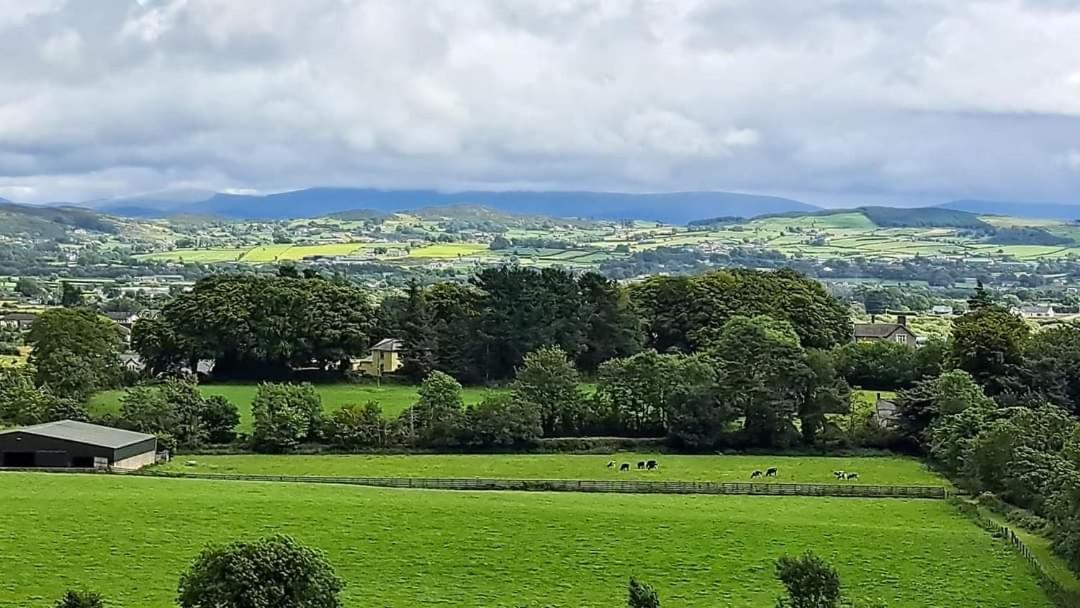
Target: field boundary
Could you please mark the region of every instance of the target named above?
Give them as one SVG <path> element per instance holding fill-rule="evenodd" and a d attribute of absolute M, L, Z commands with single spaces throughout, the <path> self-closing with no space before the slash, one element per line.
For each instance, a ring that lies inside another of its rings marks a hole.
<path fill-rule="evenodd" d="M 1080 596 L 1066 589 L 1048 573 L 1042 564 L 1013 530 L 1006 526 L 980 515 L 977 519 L 979 525 L 991 533 L 994 537 L 999 538 L 1009 545 L 1015 552 L 1026 560 L 1040 584 L 1057 606 L 1061 608 L 1072 608 L 1080 604 Z"/>
<path fill-rule="evenodd" d="M 627 481 L 528 479 L 359 477 L 333 477 L 221 474 L 156 471 L 151 470 L 123 473 L 149 477 L 233 481 L 350 485 L 391 488 L 472 491 L 533 491 L 599 493 L 743 495 L 830 497 L 930 499 L 943 500 L 950 498 L 954 493 L 945 486 L 892 486 L 870 485 L 693 482 L 687 481 Z"/>

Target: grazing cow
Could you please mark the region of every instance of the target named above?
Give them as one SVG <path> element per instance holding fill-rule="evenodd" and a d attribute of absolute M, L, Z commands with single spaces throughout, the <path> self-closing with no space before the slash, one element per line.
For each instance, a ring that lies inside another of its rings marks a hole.
<path fill-rule="evenodd" d="M 762 477 L 763 475 L 762 471 L 758 470 L 755 470 L 751 475 L 750 479 L 754 479 Z"/>
<path fill-rule="evenodd" d="M 768 469 L 767 470 L 765 474 L 766 477 L 777 477 L 778 471 L 777 467 L 772 467 Z"/>
<path fill-rule="evenodd" d="M 619 467 L 620 472 L 625 471 L 629 471 L 630 467 L 629 463 L 624 463 Z"/>
<path fill-rule="evenodd" d="M 834 471 L 833 473 L 834 477 L 838 480 L 842 480 L 845 476 L 845 472 L 843 471 Z"/>
<path fill-rule="evenodd" d="M 637 464 L 637 469 L 640 470 L 644 470 L 645 468 L 646 463 L 643 461 L 639 461 Z"/>
<path fill-rule="evenodd" d="M 654 460 L 651 460 L 647 461 L 646 466 L 647 470 L 656 470 L 658 467 L 658 462 Z"/>
<path fill-rule="evenodd" d="M 613 461 L 609 461 L 606 466 L 607 466 L 608 469 L 610 469 L 614 468 L 615 464 L 615 462 Z"/>
<path fill-rule="evenodd" d="M 848 480 L 855 480 L 859 479 L 859 474 L 856 472 L 850 472 L 845 474 L 845 479 Z"/>

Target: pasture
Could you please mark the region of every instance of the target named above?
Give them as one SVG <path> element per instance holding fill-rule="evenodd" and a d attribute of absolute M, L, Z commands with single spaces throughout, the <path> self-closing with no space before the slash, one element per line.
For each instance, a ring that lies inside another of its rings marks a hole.
<path fill-rule="evenodd" d="M 412 258 L 427 259 L 452 258 L 462 257 L 474 255 L 489 250 L 486 245 L 474 243 L 440 243 L 411 249 L 408 257 Z"/>
<path fill-rule="evenodd" d="M 666 606 L 754 608 L 772 606 L 781 589 L 773 577 L 773 559 L 810 548 L 836 566 L 851 597 L 881 598 L 892 608 L 959 606 L 1051 608 L 1022 559 L 941 501 L 798 498 L 447 492 L 79 475 L 7 473 L 0 479 L 0 557 L 4 564 L 0 608 L 49 608 L 68 587 L 90 587 L 106 595 L 116 606 L 172 607 L 179 576 L 205 544 L 283 532 L 324 551 L 346 583 L 344 606 L 424 607 L 429 606 L 546 606 L 607 607 L 623 605 L 627 577 L 637 575 L 656 585 Z"/>
<path fill-rule="evenodd" d="M 946 481 L 928 470 L 920 461 L 912 458 L 886 457 L 789 457 L 740 455 L 718 456 L 619 453 L 611 455 L 532 454 L 482 455 L 299 455 L 275 456 L 259 455 L 193 456 L 196 466 L 185 466 L 183 456 L 162 468 L 182 472 L 277 475 L 290 476 L 545 479 L 705 481 L 718 482 L 746 482 L 753 471 L 775 467 L 779 469 L 777 477 L 758 480 L 763 483 L 834 483 L 833 471 L 841 470 L 859 472 L 859 479 L 843 483 L 873 485 L 948 485 Z M 636 469 L 637 462 L 657 459 L 660 465 L 656 471 L 640 471 Z M 620 473 L 618 464 L 629 463 L 632 471 Z M 613 469 L 606 468 L 609 461 L 617 463 Z"/>
<path fill-rule="evenodd" d="M 346 405 L 356 404 L 362 405 L 369 401 L 379 401 L 385 416 L 394 416 L 416 403 L 417 396 L 417 386 L 392 383 L 380 384 L 342 384 L 314 385 L 321 398 L 324 412 L 332 412 Z M 251 403 L 257 390 L 257 384 L 208 384 L 198 387 L 207 396 L 216 395 L 223 396 L 237 406 L 241 419 L 239 427 L 240 432 L 250 432 L 252 425 Z M 115 413 L 119 411 L 124 390 L 111 390 L 98 393 L 90 399 L 89 409 L 92 414 Z M 462 390 L 465 404 L 476 404 L 490 391 L 506 390 L 478 387 L 467 387 Z"/>

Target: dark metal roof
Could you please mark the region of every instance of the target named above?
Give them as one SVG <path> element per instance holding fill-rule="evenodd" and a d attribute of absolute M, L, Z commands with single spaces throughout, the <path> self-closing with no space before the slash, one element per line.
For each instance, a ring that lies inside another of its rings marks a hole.
<path fill-rule="evenodd" d="M 371 348 L 372 351 L 380 351 L 397 352 L 403 350 L 403 344 L 401 340 L 388 338 L 382 340 L 372 347 Z"/>
<path fill-rule="evenodd" d="M 869 323 L 863 324 L 854 324 L 854 333 L 856 338 L 886 338 L 902 329 L 907 329 L 905 326 L 894 323 Z"/>
<path fill-rule="evenodd" d="M 0 435 L 16 433 L 21 433 L 69 441 L 114 449 L 118 449 L 156 438 L 152 435 L 69 420 L 65 420 L 26 427 L 0 431 Z"/>

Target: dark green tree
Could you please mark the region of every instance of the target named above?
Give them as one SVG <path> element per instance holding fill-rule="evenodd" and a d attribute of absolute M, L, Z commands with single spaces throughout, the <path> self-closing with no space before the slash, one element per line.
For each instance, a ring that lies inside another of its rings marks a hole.
<path fill-rule="evenodd" d="M 993 299 L 989 291 L 986 290 L 981 279 L 977 280 L 977 287 L 973 294 L 967 301 L 969 311 L 975 311 L 988 308 L 994 305 Z"/>
<path fill-rule="evenodd" d="M 579 387 L 580 376 L 565 352 L 558 348 L 550 347 L 540 349 L 525 356 L 524 363 L 512 385 L 513 398 L 523 407 L 539 413 L 544 436 L 549 437 L 574 435 L 584 419 L 584 400 Z"/>
<path fill-rule="evenodd" d="M 596 273 L 589 272 L 579 277 L 578 284 L 586 304 L 585 321 L 585 346 L 576 359 L 578 368 L 585 372 L 595 372 L 603 362 L 613 359 L 633 355 L 641 350 L 644 339 L 641 318 L 634 309 L 627 292 L 619 284 Z"/>
<path fill-rule="evenodd" d="M 325 434 L 332 445 L 341 449 L 350 450 L 372 447 L 380 447 L 386 445 L 386 425 L 383 418 L 381 406 L 377 402 L 371 401 L 362 406 L 353 404 L 345 406 L 334 411 L 327 420 Z"/>
<path fill-rule="evenodd" d="M 836 369 L 851 385 L 871 390 L 897 390 L 910 387 L 915 380 L 918 373 L 917 364 L 918 351 L 903 344 L 885 340 L 868 342 L 851 342 L 834 350 L 834 360 Z"/>
<path fill-rule="evenodd" d="M 178 601 L 181 608 L 341 608 L 342 604 L 339 597 L 343 584 L 326 558 L 322 553 L 304 546 L 287 536 L 275 536 L 252 542 L 236 542 L 228 545 L 207 547 L 179 580 Z"/>
<path fill-rule="evenodd" d="M 976 308 L 956 319 L 954 323 L 948 358 L 949 366 L 969 372 L 992 395 L 997 395 L 1022 382 L 1018 377 L 1022 375 L 1025 345 L 1031 330 L 1024 321 L 1005 309 L 997 306 L 988 306 Z"/>
<path fill-rule="evenodd" d="M 95 391 L 113 386 L 118 382 L 121 374 L 119 357 L 123 344 L 120 328 L 106 318 L 84 309 L 52 309 L 41 314 L 32 326 L 25 340 L 33 348 L 29 362 L 36 371 L 35 380 L 38 385 L 47 386 L 59 396 L 84 399 Z"/>
<path fill-rule="evenodd" d="M 482 447 L 502 447 L 525 446 L 541 437 L 543 432 L 539 411 L 505 394 L 488 394 L 481 402 L 466 409 L 464 426 L 467 444 Z"/>
<path fill-rule="evenodd" d="M 65 281 L 61 285 L 61 295 L 60 302 L 63 307 L 70 308 L 81 306 L 83 302 L 83 296 L 81 290 L 73 284 Z"/>
<path fill-rule="evenodd" d="M 418 400 L 416 405 L 402 413 L 401 418 L 408 421 L 414 440 L 425 446 L 444 446 L 457 444 L 460 438 L 464 407 L 461 385 L 453 377 L 438 371 L 434 371 L 426 377 L 418 390 Z"/>
<path fill-rule="evenodd" d="M 811 349 L 806 352 L 805 364 L 809 372 L 797 410 L 803 442 L 807 445 L 814 445 L 818 435 L 824 428 L 827 414 L 850 414 L 851 399 L 850 388 L 846 380 L 837 373 L 832 356 L 829 351 Z"/>
<path fill-rule="evenodd" d="M 711 355 L 717 363 L 719 373 L 718 392 L 721 399 L 730 407 L 744 415 L 746 440 L 752 445 L 763 447 L 777 447 L 790 441 L 790 434 L 794 429 L 793 421 L 811 374 L 805 360 L 805 353 L 790 323 L 762 316 L 750 318 L 740 316 L 730 319 L 712 342 Z"/>
<path fill-rule="evenodd" d="M 660 608 L 661 604 L 657 593 L 649 584 L 642 583 L 631 577 L 628 587 L 628 597 L 627 604 L 628 608 Z"/>
<path fill-rule="evenodd" d="M 416 380 L 422 379 L 436 369 L 438 343 L 431 312 L 428 306 L 425 291 L 414 279 L 409 285 L 405 309 L 402 318 L 403 362 L 402 373 Z"/>
<path fill-rule="evenodd" d="M 254 446 L 257 451 L 274 453 L 287 452 L 294 449 L 303 441 L 315 438 L 320 430 L 322 413 L 321 400 L 318 394 L 310 384 L 301 385 L 264 383 L 259 385 L 252 403 L 254 422 L 254 428 L 252 437 Z"/>

